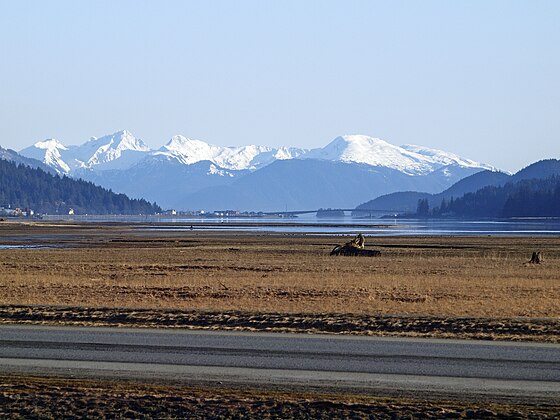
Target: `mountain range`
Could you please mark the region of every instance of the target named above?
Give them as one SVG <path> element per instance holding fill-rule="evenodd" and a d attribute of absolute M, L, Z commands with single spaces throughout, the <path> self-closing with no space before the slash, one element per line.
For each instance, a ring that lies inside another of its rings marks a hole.
<path fill-rule="evenodd" d="M 547 159 L 532 164 L 513 174 L 496 171 L 484 170 L 460 180 L 449 188 L 437 194 L 433 194 L 415 191 L 402 191 L 380 196 L 356 206 L 358 210 L 384 210 L 389 209 L 399 212 L 414 214 L 417 210 L 419 200 L 426 200 L 429 209 L 433 209 L 455 200 L 475 197 L 473 193 L 478 193 L 489 188 L 499 189 L 510 184 L 518 184 L 525 181 L 542 180 L 560 176 L 560 161 L 555 159 Z M 505 194 L 495 206 L 501 210 L 507 198 Z M 494 208 L 495 212 L 485 215 L 495 217 L 501 214 Z M 484 215 L 484 208 L 478 216 Z M 361 212 L 355 212 L 358 216 L 364 214 Z M 482 208 L 482 202 L 477 205 Z M 476 202 L 472 207 L 477 207 Z"/>
<path fill-rule="evenodd" d="M 383 140 L 363 135 L 347 135 L 338 137 L 322 148 L 312 149 L 259 146 L 223 147 L 177 135 L 161 148 L 153 151 L 140 139 L 125 130 L 98 138 L 92 138 L 79 146 L 66 146 L 56 139 L 40 141 L 20 152 L 25 157 L 37 159 L 60 174 L 83 179 L 131 196 L 157 202 L 164 207 L 185 210 L 214 210 L 223 209 L 269 211 L 289 209 L 295 210 L 334 207 L 352 208 L 366 199 L 398 191 L 409 190 L 438 193 L 464 178 L 483 170 L 496 170 L 489 165 L 463 158 L 448 152 L 413 145 L 395 146 Z"/>

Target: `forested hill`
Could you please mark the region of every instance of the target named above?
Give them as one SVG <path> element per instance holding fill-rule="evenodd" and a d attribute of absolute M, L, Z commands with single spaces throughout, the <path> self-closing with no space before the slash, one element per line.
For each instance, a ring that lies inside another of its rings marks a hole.
<path fill-rule="evenodd" d="M 0 206 L 7 206 L 25 208 L 29 208 L 39 213 L 60 214 L 67 214 L 71 208 L 77 214 L 152 214 L 161 212 L 161 208 L 142 199 L 131 199 L 123 194 L 117 194 L 88 182 L 50 174 L 40 169 L 35 169 L 25 165 L 18 165 L 12 162 L 0 159 Z"/>
<path fill-rule="evenodd" d="M 472 193 L 468 193 L 457 199 L 442 203 L 440 207 L 429 209 L 426 201 L 420 200 L 418 206 L 418 213 L 422 216 L 449 216 L 472 217 L 560 217 L 560 175 L 554 175 L 544 179 L 527 179 L 516 182 L 511 182 L 501 186 L 489 186 Z"/>

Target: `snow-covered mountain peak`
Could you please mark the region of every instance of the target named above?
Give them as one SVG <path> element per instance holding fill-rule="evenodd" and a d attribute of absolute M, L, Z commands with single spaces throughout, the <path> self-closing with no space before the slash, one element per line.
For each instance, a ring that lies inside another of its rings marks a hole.
<path fill-rule="evenodd" d="M 94 147 L 104 147 L 107 149 L 113 149 L 122 151 L 127 150 L 131 150 L 147 152 L 151 150 L 142 140 L 137 138 L 130 132 L 126 130 L 122 130 L 109 135 L 104 136 L 100 138 L 92 138 L 82 146 L 88 145 Z"/>
<path fill-rule="evenodd" d="M 67 150 L 67 149 L 62 143 L 57 140 L 53 138 L 49 139 L 47 139 L 43 141 L 36 142 L 33 146 L 39 149 L 47 150 L 51 151 L 57 149 L 63 150 Z"/>
<path fill-rule="evenodd" d="M 294 159 L 304 155 L 309 152 L 309 149 L 305 149 L 293 147 L 288 147 L 282 146 L 276 150 L 275 155 L 274 153 L 274 158 L 278 160 L 283 160 Z"/>
<path fill-rule="evenodd" d="M 133 134 L 126 130 L 122 130 L 107 136 L 90 140 L 77 149 L 82 149 L 85 154 L 79 153 L 82 156 L 75 156 L 79 160 L 85 162 L 87 167 L 111 162 L 121 157 L 123 153 L 130 151 L 133 152 L 149 152 L 150 148 L 140 139 L 137 139 Z"/>
<path fill-rule="evenodd" d="M 62 153 L 68 150 L 62 143 L 55 139 L 52 138 L 37 142 L 34 145 L 22 150 L 21 154 L 27 157 L 36 159 L 55 169 L 59 173 L 68 173 L 71 169 L 62 157 Z"/>
<path fill-rule="evenodd" d="M 344 135 L 336 138 L 324 148 L 313 150 L 303 156 L 306 159 L 316 159 L 345 162 L 348 163 L 361 163 L 373 166 L 385 167 L 395 169 L 410 174 L 418 174 L 431 172 L 433 170 L 425 158 L 420 155 L 409 152 L 397 146 L 395 146 L 381 139 L 362 135 Z"/>
<path fill-rule="evenodd" d="M 344 135 L 336 138 L 326 146 L 322 148 L 313 150 L 305 157 L 311 157 L 320 159 L 373 164 L 376 163 L 385 163 L 378 160 L 393 155 L 401 155 L 399 148 L 383 140 L 363 135 Z"/>
<path fill-rule="evenodd" d="M 135 163 L 150 152 L 150 148 L 140 139 L 135 138 L 133 134 L 126 130 L 122 130 L 99 138 L 93 137 L 79 146 L 65 146 L 60 142 L 54 139 L 50 139 L 36 143 L 32 146 L 21 151 L 24 156 L 31 157 L 42 161 L 55 169 L 60 173 L 68 173 L 74 170 L 95 167 L 99 169 L 123 169 Z"/>
<path fill-rule="evenodd" d="M 169 140 L 170 141 L 159 150 L 163 151 L 166 150 L 175 152 L 179 154 L 186 155 L 191 155 L 195 156 L 202 153 L 206 153 L 211 150 L 213 146 L 203 141 L 195 139 L 185 137 L 181 135 L 175 135 Z"/>
<path fill-rule="evenodd" d="M 381 139 L 363 135 L 345 135 L 336 138 L 324 148 L 314 149 L 302 157 L 308 159 L 318 159 L 351 163 L 361 163 L 373 166 L 395 169 L 410 175 L 418 175 L 430 173 L 444 166 L 451 165 L 472 168 L 491 169 L 492 167 L 467 159 L 463 159 L 455 154 L 419 146 L 408 145 L 399 147 L 391 144 Z"/>
<path fill-rule="evenodd" d="M 376 154 L 378 157 L 402 154 L 402 151 L 397 147 L 381 139 L 363 135 L 345 135 L 336 138 L 328 145 L 324 149 L 340 154 L 340 160 L 356 162 L 361 157 L 366 160 Z M 363 163 L 367 163 L 365 160 Z"/>
<path fill-rule="evenodd" d="M 345 143 L 355 145 L 379 145 L 385 147 L 394 147 L 393 145 L 382 139 L 365 135 L 357 134 L 353 134 L 349 135 L 343 135 L 338 137 L 334 139 L 331 143 Z"/>
<path fill-rule="evenodd" d="M 348 163 L 357 163 L 379 168 L 388 168 L 400 171 L 408 175 L 425 175 L 447 166 L 456 166 L 467 168 L 494 169 L 493 167 L 460 157 L 455 154 L 425 147 L 412 145 L 396 146 L 382 139 L 360 134 L 339 136 L 324 147 L 312 150 L 290 147 L 275 148 L 255 145 L 225 147 L 211 144 L 201 140 L 175 135 L 160 149 L 153 151 L 142 141 L 126 129 L 98 138 L 94 137 L 79 146 L 66 147 L 55 139 L 48 139 L 22 151 L 25 156 L 36 158 L 53 167 L 61 173 L 69 173 L 81 169 L 95 169 L 101 171 L 111 169 L 127 169 L 145 159 L 149 161 L 167 162 L 171 161 L 184 165 L 190 165 L 203 161 L 207 161 L 216 166 L 209 174 L 218 174 L 220 170 L 233 171 L 247 170 L 254 171 L 278 160 L 299 159 L 314 159 Z"/>
<path fill-rule="evenodd" d="M 159 155 L 164 155 L 177 160 L 184 164 L 189 165 L 204 160 L 213 161 L 213 157 L 219 153 L 221 148 L 214 146 L 202 141 L 185 137 L 181 135 L 176 135 L 171 138 L 169 142 L 161 148 L 154 154 Z"/>
<path fill-rule="evenodd" d="M 264 154 L 269 154 L 274 151 L 270 147 L 253 145 L 236 147 L 223 147 L 209 144 L 203 141 L 184 137 L 185 136 L 177 135 L 172 137 L 169 142 L 155 153 L 157 155 L 163 155 L 177 160 L 185 164 L 192 164 L 201 161 L 209 161 L 220 167 L 225 169 L 236 170 L 255 169 L 259 166 L 262 166 L 262 162 L 254 160 Z M 271 161 L 272 155 L 267 161 Z"/>

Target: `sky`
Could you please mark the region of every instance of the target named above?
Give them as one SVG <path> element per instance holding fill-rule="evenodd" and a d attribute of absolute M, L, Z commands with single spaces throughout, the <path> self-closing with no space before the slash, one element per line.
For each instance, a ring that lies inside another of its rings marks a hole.
<path fill-rule="evenodd" d="M 415 144 L 450 151 L 512 172 L 542 158 L 560 158 L 560 1 L 516 1 L 330 1 L 326 0 L 190 1 L 66 1 L 0 0 L 0 146 L 20 150 L 45 138 L 55 138 L 66 144 L 78 144 L 125 128 L 154 148 L 159 148 L 177 133 L 221 146 L 256 144 L 274 146 L 322 147 L 341 134 L 366 134 L 395 144 Z"/>

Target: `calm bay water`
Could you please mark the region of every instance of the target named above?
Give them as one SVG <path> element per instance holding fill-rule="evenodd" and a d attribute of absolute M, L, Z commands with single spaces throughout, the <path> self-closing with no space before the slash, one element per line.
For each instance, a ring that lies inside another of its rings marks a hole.
<path fill-rule="evenodd" d="M 349 215 L 337 218 L 318 218 L 312 213 L 293 218 L 258 218 L 238 217 L 216 218 L 203 217 L 195 218 L 186 218 L 159 216 L 47 216 L 43 220 L 61 220 L 89 222 L 147 223 L 151 226 L 140 225 L 142 229 L 165 231 L 199 230 L 212 231 L 275 232 L 282 233 L 338 234 L 343 235 L 361 233 L 371 235 L 389 235 L 393 236 L 406 235 L 533 235 L 560 235 L 560 218 L 495 219 L 477 220 L 451 219 L 404 219 L 354 218 Z"/>
<path fill-rule="evenodd" d="M 0 244 L 0 250 L 7 249 L 34 249 L 53 248 L 58 247 L 60 246 L 37 245 L 39 244 Z"/>
<path fill-rule="evenodd" d="M 175 219 L 161 220 L 159 224 L 148 229 L 164 230 L 192 230 L 196 230 L 262 232 L 328 234 L 338 234 L 343 235 L 361 233 L 372 236 L 439 235 L 560 235 L 560 219 L 506 219 L 482 220 L 393 219 L 363 219 L 349 217 L 328 219 L 311 216 L 282 219 L 276 218 L 272 219 L 258 218 L 253 219 L 241 218 L 207 219 Z"/>

